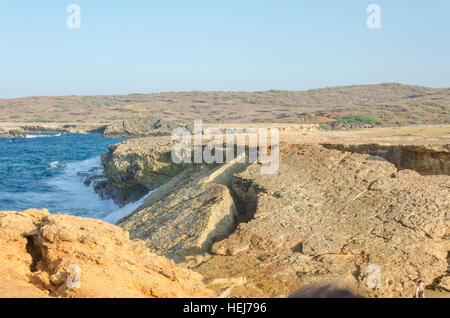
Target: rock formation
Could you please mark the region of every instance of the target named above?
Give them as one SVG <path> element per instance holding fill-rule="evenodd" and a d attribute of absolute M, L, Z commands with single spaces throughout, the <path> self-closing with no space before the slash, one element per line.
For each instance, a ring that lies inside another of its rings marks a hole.
<path fill-rule="evenodd" d="M 231 184 L 231 177 L 233 173 L 243 170 L 247 165 L 233 162 L 212 170 L 206 168 L 194 170 L 187 170 L 174 178 L 151 194 L 146 200 L 145 205 L 117 224 L 129 232 L 131 237 L 145 241 L 150 250 L 160 255 L 164 255 L 173 259 L 178 262 L 188 261 L 191 257 L 203 255 L 211 250 L 212 245 L 215 241 L 225 238 L 234 231 L 241 217 L 238 212 L 229 188 Z"/>
<path fill-rule="evenodd" d="M 174 128 L 183 127 L 192 130 L 190 126 L 182 121 L 170 120 L 166 120 L 150 117 L 130 119 L 106 123 L 76 123 L 72 124 L 66 123 L 0 123 L 0 132 L 8 133 L 9 132 L 34 133 L 57 133 L 61 132 L 74 133 L 99 133 L 106 137 L 121 137 L 128 138 L 135 137 L 158 136 L 170 136 Z M 9 136 L 17 137 L 12 134 Z"/>
<path fill-rule="evenodd" d="M 450 144 L 436 145 L 391 145 L 369 144 L 359 144 L 355 145 L 347 144 L 322 144 L 329 149 L 337 149 L 343 151 L 366 154 L 382 157 L 396 165 L 398 169 L 407 169 L 414 170 L 425 175 L 434 175 L 441 174 L 450 175 Z"/>
<path fill-rule="evenodd" d="M 122 207 L 129 203 L 135 202 L 137 201 L 148 193 L 148 189 L 140 185 L 135 185 L 125 189 L 115 186 L 112 182 L 107 179 L 102 167 L 94 167 L 87 171 L 81 171 L 76 174 L 81 177 L 84 185 L 88 187 L 92 187 L 95 192 L 99 195 L 100 199 L 105 200 L 112 199 L 116 205 Z"/>
<path fill-rule="evenodd" d="M 133 139 L 110 146 L 108 152 L 102 156 L 102 162 L 107 178 L 115 185 L 121 188 L 128 188 L 136 185 L 140 185 L 152 190 L 165 183 L 171 178 L 179 174 L 186 169 L 186 165 L 182 164 L 178 165 L 172 162 L 171 157 L 172 144 L 169 137 L 149 137 L 145 138 Z"/>
<path fill-rule="evenodd" d="M 109 137 L 135 137 L 158 136 L 170 136 L 175 128 L 180 127 L 180 126 L 189 129 L 188 125 L 180 121 L 172 121 L 165 120 L 158 118 L 148 117 L 144 117 L 146 118 L 141 118 L 125 120 L 114 123 L 107 126 L 102 136 Z"/>
<path fill-rule="evenodd" d="M 227 237 L 235 229 L 237 222 L 237 212 L 232 198 L 226 186 L 212 183 L 195 183 L 159 201 L 147 208 L 140 210 L 118 224 L 130 233 L 131 238 L 142 239 L 151 250 L 159 255 L 164 255 L 178 261 L 183 261 L 186 256 L 202 255 L 210 250 L 214 240 Z"/>
<path fill-rule="evenodd" d="M 174 171 L 170 180 L 149 197 L 142 208 L 120 221 L 119 225 L 130 232 L 131 237 L 143 240 L 152 251 L 172 258 L 209 277 L 209 284 L 216 290 L 232 286 L 227 292 L 228 296 L 250 297 L 287 295 L 305 284 L 320 282 L 338 282 L 368 296 L 409 296 L 417 279 L 424 279 L 429 286 L 446 289 L 448 277 L 447 258 L 450 247 L 449 178 L 446 174 L 424 176 L 412 170 L 403 169 L 379 156 L 327 149 L 319 145 L 294 145 L 286 145 L 281 151 L 280 170 L 274 175 L 261 175 L 259 164 L 238 168 L 234 165 L 222 166 L 214 170 L 206 170 L 187 177 Z M 165 182 L 156 172 L 167 169 L 158 158 L 146 161 L 141 175 L 134 172 L 127 176 L 130 163 L 144 162 L 142 154 L 134 154 L 134 145 L 124 142 L 126 156 L 113 165 L 121 167 L 118 180 L 124 183 L 137 181 L 154 186 Z M 378 267 L 381 271 L 381 288 L 369 288 L 369 282 Z M 211 229 L 226 229 L 218 233 Z M 138 143 L 145 149 L 141 139 Z M 222 240 L 229 232 L 234 232 Z"/>
<path fill-rule="evenodd" d="M 159 298 L 170 297 L 215 297 L 215 293 L 205 287 L 201 275 L 176 265 L 172 261 L 149 252 L 142 241 L 129 241 L 128 233 L 113 225 L 96 220 L 65 215 L 51 215 L 45 210 L 29 210 L 22 212 L 0 212 L 0 283 L 0 297 L 155 297 Z M 77 277 L 81 278 L 81 285 L 77 287 Z"/>
<path fill-rule="evenodd" d="M 22 130 L 10 130 L 8 134 L 9 137 L 12 138 L 25 138 L 26 136 L 25 132 Z"/>
<path fill-rule="evenodd" d="M 107 125 L 108 124 L 95 123 L 97 124 L 87 124 L 79 123 L 75 124 L 55 123 L 0 123 L 0 132 L 9 132 L 9 136 L 16 137 L 17 133 L 20 137 L 24 137 L 28 133 L 57 133 L 61 132 L 76 133 L 103 133 Z M 12 134 L 11 132 L 16 132 L 16 134 Z"/>
<path fill-rule="evenodd" d="M 132 139 L 110 146 L 107 153 L 102 156 L 102 163 L 107 179 L 115 186 L 122 189 L 130 189 L 140 187 L 149 190 L 153 190 L 165 184 L 171 179 L 184 173 L 198 175 L 218 166 L 218 164 L 208 164 L 204 163 L 196 164 L 183 162 L 179 164 L 174 163 L 171 157 L 173 143 L 169 137 L 146 137 L 144 138 Z"/>
<path fill-rule="evenodd" d="M 231 236 L 213 245 L 212 251 L 214 255 L 206 259 L 194 269 L 213 278 L 245 277 L 247 283 L 233 291 L 233 296 L 275 296 L 286 295 L 304 284 L 320 282 L 334 282 L 343 283 L 368 296 L 399 297 L 409 297 L 417 279 L 424 279 L 428 285 L 445 285 L 449 276 L 447 258 L 450 247 L 450 207 L 449 198 L 450 180 L 446 175 L 422 176 L 411 170 L 399 170 L 392 164 L 384 160 L 371 160 L 370 156 L 330 150 L 317 146 L 290 145 L 283 148 L 280 168 L 276 175 L 261 175 L 258 165 L 252 165 L 246 171 L 236 175 L 233 180 L 233 191 L 245 210 L 253 219 L 247 223 L 241 223 Z M 369 288 L 368 279 L 373 278 L 378 267 L 381 271 L 380 288 Z"/>

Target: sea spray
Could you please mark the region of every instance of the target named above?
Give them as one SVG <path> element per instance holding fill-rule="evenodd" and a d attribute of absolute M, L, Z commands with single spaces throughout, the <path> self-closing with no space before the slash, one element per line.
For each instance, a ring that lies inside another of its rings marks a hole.
<path fill-rule="evenodd" d="M 115 224 L 121 219 L 129 215 L 139 208 L 151 194 L 154 191 L 151 191 L 145 196 L 139 200 L 135 202 L 129 204 L 113 212 L 106 216 L 103 220 L 110 223 Z"/>
<path fill-rule="evenodd" d="M 96 174 L 104 172 L 100 162 L 100 156 L 92 158 L 86 160 L 67 164 L 62 174 L 50 180 L 49 183 L 60 193 L 63 200 L 70 198 L 68 202 L 60 202 L 59 206 L 67 206 L 67 212 L 63 211 L 58 211 L 72 214 L 79 215 L 101 219 L 111 223 L 115 223 L 122 218 L 130 214 L 139 207 L 150 193 L 139 200 L 121 207 L 114 203 L 112 199 L 101 199 L 94 189 L 94 181 L 87 186 L 84 181 L 90 176 L 89 172 Z"/>

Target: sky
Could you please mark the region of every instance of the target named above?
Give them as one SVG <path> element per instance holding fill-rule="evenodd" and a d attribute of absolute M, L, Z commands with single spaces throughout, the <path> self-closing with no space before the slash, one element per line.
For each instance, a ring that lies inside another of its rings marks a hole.
<path fill-rule="evenodd" d="M 299 90 L 332 86 L 394 82 L 435 87 L 450 87 L 450 0 L 368 0 L 189 0 L 140 1 L 64 0 L 10 0 L 0 2 L 0 98 L 31 96 L 119 94 L 201 90 L 214 91 L 253 91 L 274 89 Z M 381 28 L 368 28 L 366 22 L 370 14 L 365 11 L 371 3 L 381 7 Z M 70 14 L 66 8 L 71 4 L 77 4 L 81 10 L 80 29 L 69 29 L 66 22 Z"/>

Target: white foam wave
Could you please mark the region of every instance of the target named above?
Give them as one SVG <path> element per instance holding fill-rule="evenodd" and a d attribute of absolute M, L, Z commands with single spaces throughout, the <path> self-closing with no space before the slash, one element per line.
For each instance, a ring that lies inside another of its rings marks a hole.
<path fill-rule="evenodd" d="M 7 199 L 17 203 L 21 206 L 32 208 L 47 208 L 52 213 L 60 213 L 100 219 L 114 224 L 122 218 L 130 214 L 143 204 L 148 195 L 133 203 L 130 203 L 123 207 L 116 205 L 113 200 L 102 200 L 95 191 L 92 184 L 88 187 L 83 182 L 86 176 L 78 172 L 88 172 L 93 168 L 99 168 L 95 173 L 102 172 L 100 155 L 99 156 L 82 161 L 67 163 L 53 162 L 48 166 L 56 168 L 61 168 L 61 173 L 45 182 L 52 191 L 32 191 L 24 193 L 6 193 L 0 192 L 0 199 Z"/>
<path fill-rule="evenodd" d="M 50 163 L 49 164 L 47 167 L 47 171 L 48 170 L 56 169 L 56 168 L 64 166 L 64 164 L 62 164 L 58 161 L 55 161 Z"/>
<path fill-rule="evenodd" d="M 85 216 L 86 217 L 101 218 L 119 208 L 112 200 L 101 200 L 96 192 L 95 193 L 92 187 L 88 187 L 82 183 L 83 179 L 78 174 L 78 172 L 87 171 L 94 167 L 100 166 L 100 156 L 82 161 L 78 162 L 67 163 L 64 168 L 63 173 L 51 179 L 47 182 L 55 191 L 54 196 L 55 204 L 60 210 L 56 212 Z"/>
<path fill-rule="evenodd" d="M 39 135 L 28 134 L 24 137 L 28 139 L 39 138 L 43 138 L 58 137 L 62 135 L 63 134 L 60 133 L 56 134 L 37 134 Z"/>
<path fill-rule="evenodd" d="M 60 175 L 52 179 L 48 183 L 57 190 L 60 199 L 56 206 L 66 208 L 69 214 L 81 215 L 87 217 L 102 219 L 107 222 L 115 223 L 122 218 L 130 214 L 140 206 L 148 195 L 133 203 L 130 203 L 123 207 L 120 207 L 111 200 L 102 200 L 94 190 L 92 185 L 89 187 L 82 183 L 83 179 L 78 173 L 88 171 L 93 168 L 101 166 L 101 159 L 100 156 L 78 162 L 68 163 L 64 168 L 64 172 Z"/>
<path fill-rule="evenodd" d="M 151 191 L 145 196 L 139 200 L 135 202 L 127 204 L 127 205 L 109 214 L 104 218 L 103 217 L 103 221 L 115 224 L 121 219 L 129 215 L 135 211 L 137 209 L 144 203 L 146 199 L 153 191 Z"/>

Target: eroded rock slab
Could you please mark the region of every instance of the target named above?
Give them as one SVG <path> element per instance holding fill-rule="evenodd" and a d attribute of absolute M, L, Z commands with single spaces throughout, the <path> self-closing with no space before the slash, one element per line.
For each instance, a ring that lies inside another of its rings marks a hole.
<path fill-rule="evenodd" d="M 229 235 L 235 229 L 237 221 L 237 211 L 227 186 L 210 182 L 193 182 L 173 192 L 169 195 L 153 199 L 151 195 L 148 200 L 152 201 L 148 206 L 119 221 L 118 225 L 129 232 L 132 238 L 145 241 L 150 250 L 160 255 L 164 255 L 178 262 L 184 261 L 187 256 L 201 255 L 209 251 L 215 240 L 222 239 Z"/>

